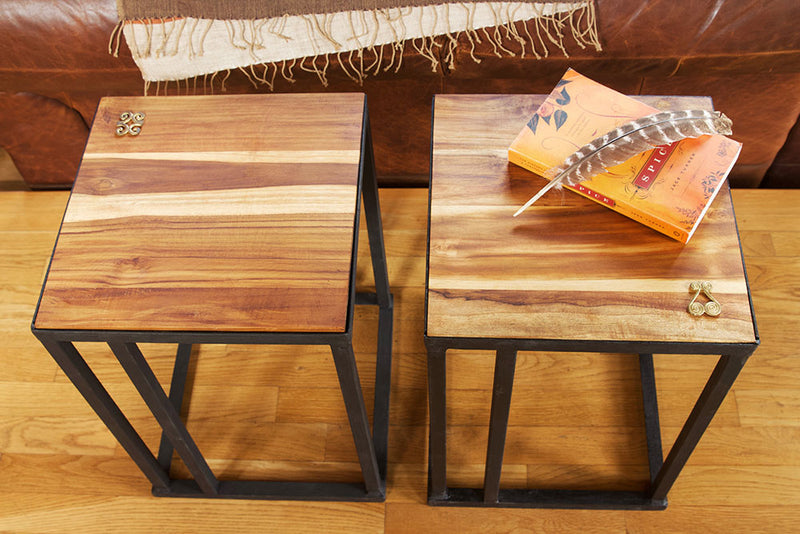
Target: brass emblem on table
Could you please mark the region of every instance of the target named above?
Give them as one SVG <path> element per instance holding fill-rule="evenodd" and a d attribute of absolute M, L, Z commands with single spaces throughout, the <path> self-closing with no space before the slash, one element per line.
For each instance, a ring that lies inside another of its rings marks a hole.
<path fill-rule="evenodd" d="M 714 317 L 720 315 L 721 311 L 721 305 L 714 297 L 711 292 L 712 288 L 711 282 L 705 281 L 693 281 L 689 287 L 689 291 L 695 293 L 694 296 L 688 306 L 688 310 L 691 315 L 699 317 L 705 314 Z M 701 291 L 709 300 L 704 305 L 698 301 Z"/>
<path fill-rule="evenodd" d="M 135 136 L 139 135 L 145 118 L 145 114 L 141 112 L 136 112 L 126 111 L 121 114 L 117 123 L 115 132 L 117 136 L 121 136 L 128 135 Z"/>

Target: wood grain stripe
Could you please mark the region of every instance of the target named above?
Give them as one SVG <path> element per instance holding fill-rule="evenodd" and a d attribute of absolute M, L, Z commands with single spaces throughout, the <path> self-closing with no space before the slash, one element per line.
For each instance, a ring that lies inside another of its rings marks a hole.
<path fill-rule="evenodd" d="M 428 336 L 487 337 L 475 334 L 501 330 L 510 338 L 538 339 L 603 340 L 743 343 L 752 342 L 752 322 L 747 295 L 720 295 L 719 299 L 723 304 L 724 314 L 716 318 L 693 317 L 687 313 L 690 294 L 660 293 L 637 294 L 597 291 L 505 291 L 484 289 L 474 291 L 464 290 L 428 291 Z"/>
<path fill-rule="evenodd" d="M 331 332 L 342 331 L 344 325 L 339 325 L 342 298 L 346 298 L 346 288 L 334 289 L 314 288 L 313 293 L 306 288 L 277 288 L 227 287 L 221 292 L 218 287 L 197 287 L 181 288 L 179 300 L 173 287 L 160 288 L 113 288 L 99 292 L 92 288 L 78 289 L 73 288 L 65 289 L 52 288 L 44 295 L 36 321 L 39 328 L 97 329 L 98 325 L 110 330 L 138 330 L 185 331 L 188 323 L 198 330 L 252 331 L 257 324 L 260 331 L 314 332 Z M 136 302 L 136 307 L 130 306 L 122 313 L 118 310 L 119 302 Z M 66 321 L 61 312 L 65 308 L 74 313 Z"/>
<path fill-rule="evenodd" d="M 214 162 L 229 163 L 295 163 L 299 162 L 312 163 L 342 163 L 357 164 L 360 157 L 360 150 L 302 150 L 266 151 L 262 150 L 257 152 L 236 152 L 232 151 L 194 152 L 190 151 L 170 152 L 86 153 L 83 159 L 89 161 L 97 159 L 105 160 L 122 159 L 140 160 Z"/>
<path fill-rule="evenodd" d="M 444 278 L 429 278 L 430 289 L 443 288 L 450 290 L 489 290 L 570 292 L 638 293 L 663 293 L 678 294 L 685 293 L 689 296 L 687 279 L 602 279 L 598 278 L 576 279 L 538 279 L 534 276 L 504 280 L 495 279 L 487 280 L 478 276 L 463 276 Z M 747 287 L 742 279 L 715 279 L 713 286 L 714 295 L 720 294 L 733 295 L 747 295 Z"/>
<path fill-rule="evenodd" d="M 117 218 L 135 216 L 168 217 L 197 217 L 200 213 L 202 218 L 233 216 L 244 217 L 260 215 L 333 213 L 350 214 L 354 212 L 355 190 L 352 186 L 328 186 L 324 187 L 296 185 L 262 188 L 128 195 L 99 196 L 78 194 L 72 196 L 64 221 L 68 223 L 95 220 L 112 220 Z"/>
<path fill-rule="evenodd" d="M 307 186 L 352 185 L 358 173 L 358 166 L 351 164 L 336 164 L 332 163 L 316 164 L 302 162 L 276 163 L 272 164 L 260 163 L 200 162 L 174 160 L 170 161 L 129 160 L 119 159 L 111 160 L 98 159 L 82 162 L 80 172 L 83 179 L 72 188 L 74 193 L 98 195 L 192 191 L 210 191 L 297 185 L 297 176 L 302 176 L 302 184 Z"/>

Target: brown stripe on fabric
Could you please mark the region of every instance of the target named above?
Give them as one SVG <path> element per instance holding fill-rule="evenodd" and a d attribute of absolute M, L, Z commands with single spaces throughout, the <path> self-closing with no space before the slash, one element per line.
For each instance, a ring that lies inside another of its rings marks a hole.
<path fill-rule="evenodd" d="M 212 19 L 252 19 L 277 17 L 285 15 L 297 15 L 330 13 L 348 11 L 368 11 L 384 9 L 424 6 L 446 3 L 441 0 L 377 0 L 254 0 L 225 2 L 206 0 L 117 0 L 118 13 L 121 20 L 132 20 L 178 16 Z"/>
<path fill-rule="evenodd" d="M 148 193 L 165 193 L 189 191 L 214 191 L 268 187 L 308 185 L 356 185 L 358 168 L 354 164 L 320 163 L 259 163 L 203 162 L 187 160 L 150 160 L 98 159 L 84 161 L 80 170 L 81 179 L 76 182 L 73 193 L 94 195 L 106 195 Z"/>

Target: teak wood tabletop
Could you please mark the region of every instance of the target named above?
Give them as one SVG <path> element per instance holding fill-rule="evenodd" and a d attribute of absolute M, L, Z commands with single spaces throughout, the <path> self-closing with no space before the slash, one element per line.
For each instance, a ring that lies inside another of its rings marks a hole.
<path fill-rule="evenodd" d="M 364 100 L 363 94 L 273 95 L 267 99 L 251 96 L 143 98 L 105 98 L 99 107 L 64 219 L 35 323 L 36 328 L 116 330 L 312 331 L 337 332 L 345 331 L 357 197 Z M 146 111 L 140 134 L 117 136 L 114 129 L 123 112 Z"/>
<path fill-rule="evenodd" d="M 729 188 L 724 186 L 691 241 L 685 246 L 568 190 L 551 192 L 518 218 L 511 215 L 547 181 L 507 161 L 507 149 L 526 120 L 536 110 L 544 96 L 502 95 L 437 95 L 434 116 L 427 315 L 427 336 L 456 337 L 735 343 L 753 343 L 756 338 Z M 691 281 L 710 281 L 723 312 L 717 317 L 690 315 L 686 309 L 694 294 L 689 291 Z M 710 106 L 707 99 L 688 97 L 682 106 Z M 647 102 L 658 107 L 674 105 L 671 100 L 654 97 Z"/>

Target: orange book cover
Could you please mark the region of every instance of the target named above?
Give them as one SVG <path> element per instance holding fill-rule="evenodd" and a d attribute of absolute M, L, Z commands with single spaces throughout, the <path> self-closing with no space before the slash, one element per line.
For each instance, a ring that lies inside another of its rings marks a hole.
<path fill-rule="evenodd" d="M 739 155 L 741 144 L 724 136 L 714 135 L 687 139 L 644 152 L 585 181 L 566 187 L 683 243 L 691 238 Z M 509 161 L 541 175 L 548 169 L 558 165 L 583 145 L 625 123 L 660 111 L 591 80 L 569 69 L 545 101 L 523 128 L 508 150 Z"/>

